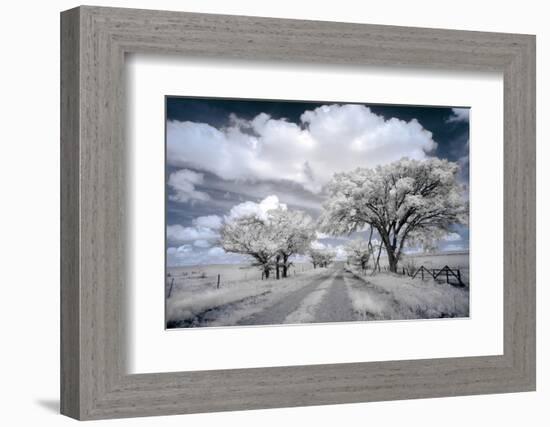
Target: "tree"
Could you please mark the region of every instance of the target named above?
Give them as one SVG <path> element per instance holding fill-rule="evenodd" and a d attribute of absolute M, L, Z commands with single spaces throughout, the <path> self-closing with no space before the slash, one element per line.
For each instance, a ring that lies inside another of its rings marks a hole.
<path fill-rule="evenodd" d="M 322 254 L 320 250 L 313 249 L 309 249 L 308 252 L 310 259 L 314 269 L 316 269 L 318 265 L 319 267 L 321 260 L 322 262 Z"/>
<path fill-rule="evenodd" d="M 333 262 L 336 257 L 336 253 L 334 251 L 330 250 L 324 250 L 322 254 L 321 266 L 326 268 L 327 267 Z"/>
<path fill-rule="evenodd" d="M 399 259 L 406 242 L 418 241 L 424 244 L 439 239 L 451 230 L 452 226 L 459 223 L 466 223 L 468 218 L 468 204 L 463 196 L 463 188 L 456 178 L 460 168 L 457 163 L 435 158 L 421 161 L 403 158 L 399 161 L 372 169 L 358 168 L 353 171 L 335 174 L 327 187 L 329 198 L 323 207 L 320 223 L 323 231 L 333 234 L 343 234 L 361 230 L 368 224 L 377 231 L 387 254 L 390 271 L 396 272 Z"/>
<path fill-rule="evenodd" d="M 254 264 L 262 269 L 265 277 L 269 278 L 271 270 L 275 267 L 276 279 L 280 279 L 280 268 L 282 268 L 282 277 L 288 277 L 288 269 L 291 265 L 290 258 L 295 255 L 305 252 L 316 235 L 311 217 L 301 211 L 291 211 L 281 208 L 269 210 L 263 218 L 256 215 L 250 215 L 225 221 L 220 232 L 220 243 L 225 251 L 251 256 L 254 260 Z"/>
<path fill-rule="evenodd" d="M 362 271 L 366 270 L 368 262 L 372 253 L 372 244 L 364 240 L 355 239 L 350 241 L 345 245 L 345 250 L 348 256 L 348 260 L 353 264 L 359 266 Z"/>
<path fill-rule="evenodd" d="M 241 217 L 231 221 L 224 222 L 220 231 L 220 243 L 225 251 L 235 253 L 251 256 L 254 260 L 254 264 L 262 269 L 266 279 L 269 277 L 272 266 L 273 259 L 279 250 L 275 237 L 275 230 L 270 226 L 269 221 L 261 219 L 253 215 Z"/>
<path fill-rule="evenodd" d="M 322 267 L 327 267 L 334 259 L 337 255 L 335 253 L 329 250 L 323 250 L 315 249 L 311 248 L 308 252 L 309 256 L 314 267 L 314 270 L 317 266 Z"/>
<path fill-rule="evenodd" d="M 290 259 L 293 255 L 302 254 L 308 249 L 315 236 L 315 231 L 313 221 L 310 216 L 301 211 L 295 211 L 277 209 L 269 211 L 269 221 L 270 225 L 273 229 L 275 241 L 279 249 L 276 258 L 276 268 L 278 274 L 279 265 L 282 265 L 282 278 L 288 277 L 288 269 L 291 265 Z"/>

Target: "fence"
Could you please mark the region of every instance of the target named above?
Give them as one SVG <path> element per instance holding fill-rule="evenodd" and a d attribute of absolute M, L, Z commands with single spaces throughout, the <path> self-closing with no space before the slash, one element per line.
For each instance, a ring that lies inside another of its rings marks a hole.
<path fill-rule="evenodd" d="M 239 264 L 228 270 L 227 267 L 221 271 L 215 266 L 211 268 L 200 266 L 183 267 L 181 268 L 177 267 L 172 271 L 167 271 L 165 285 L 165 292 L 166 298 L 170 298 L 176 293 L 184 287 L 189 290 L 189 286 L 204 286 L 219 289 L 245 281 L 265 280 L 264 272 L 259 269 L 251 267 L 244 268 Z M 295 277 L 314 269 L 311 263 L 296 263 L 289 266 L 287 273 L 287 278 Z M 272 270 L 268 280 L 276 280 L 276 274 Z M 284 280 L 281 273 L 281 279 Z"/>
<path fill-rule="evenodd" d="M 460 269 L 453 269 L 446 265 L 440 269 L 429 269 L 423 266 L 417 269 L 414 273 L 410 271 L 404 267 L 402 269 L 402 274 L 407 275 L 414 279 L 419 275 L 423 281 L 427 276 L 431 277 L 435 280 L 445 277 L 446 283 L 456 286 L 466 286 L 462 280 Z M 453 282 L 453 278 L 457 280 L 457 283 Z"/>

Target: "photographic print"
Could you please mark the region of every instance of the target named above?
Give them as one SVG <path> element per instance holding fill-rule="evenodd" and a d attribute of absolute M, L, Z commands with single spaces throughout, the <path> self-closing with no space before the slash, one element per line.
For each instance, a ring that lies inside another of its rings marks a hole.
<path fill-rule="evenodd" d="M 329 102 L 203 98 L 166 96 L 166 253 L 165 308 L 166 328 L 222 327 L 469 317 L 470 296 L 469 257 L 469 180 L 470 108 L 462 106 L 451 107 Z"/>

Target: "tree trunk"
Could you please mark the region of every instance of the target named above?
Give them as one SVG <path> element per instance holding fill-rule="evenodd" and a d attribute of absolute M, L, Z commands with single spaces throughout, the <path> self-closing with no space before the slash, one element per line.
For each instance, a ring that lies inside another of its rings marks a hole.
<path fill-rule="evenodd" d="M 283 255 L 283 267 L 282 274 L 283 278 L 287 278 L 288 274 L 288 256 Z"/>
<path fill-rule="evenodd" d="M 270 270 L 269 267 L 264 267 L 264 271 L 265 279 L 269 279 Z"/>
<path fill-rule="evenodd" d="M 276 279 L 279 280 L 280 278 L 280 255 L 277 255 L 276 260 Z"/>
<path fill-rule="evenodd" d="M 395 245 L 396 239 L 394 235 L 394 245 L 391 243 L 389 234 L 384 230 L 379 230 L 379 233 L 387 253 L 388 258 L 389 270 L 394 273 L 398 272 L 397 271 L 398 258 L 395 251 L 396 247 Z"/>
<path fill-rule="evenodd" d="M 394 252 L 390 248 L 390 250 L 387 249 L 388 258 L 389 268 L 390 272 L 397 273 L 398 258 L 396 257 Z"/>
<path fill-rule="evenodd" d="M 380 267 L 379 262 L 381 254 L 382 246 L 380 243 L 378 250 L 378 252 L 375 264 L 374 265 L 373 270 L 371 274 L 372 275 L 374 275 L 376 271 L 377 267 L 380 272 Z"/>

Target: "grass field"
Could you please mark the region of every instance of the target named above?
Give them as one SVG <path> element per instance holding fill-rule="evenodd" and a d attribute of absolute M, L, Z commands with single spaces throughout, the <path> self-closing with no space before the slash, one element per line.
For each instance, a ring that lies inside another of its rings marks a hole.
<path fill-rule="evenodd" d="M 335 262 L 328 268 L 313 269 L 312 264 L 298 263 L 291 268 L 289 278 L 278 280 L 272 277 L 268 280 L 262 280 L 261 273 L 257 268 L 244 265 L 214 265 L 168 268 L 167 277 L 166 319 L 168 328 L 328 322 L 433 318 L 448 317 L 467 317 L 469 313 L 469 286 L 461 288 L 435 281 L 431 278 L 424 280 L 382 271 L 371 276 L 371 270 L 362 275 L 344 262 Z M 460 268 L 465 280 L 469 280 L 468 252 L 455 253 L 412 255 L 405 257 L 400 265 L 441 269 L 445 264 L 452 268 Z M 380 263 L 384 267 L 384 258 Z M 218 288 L 218 274 L 220 279 Z"/>

